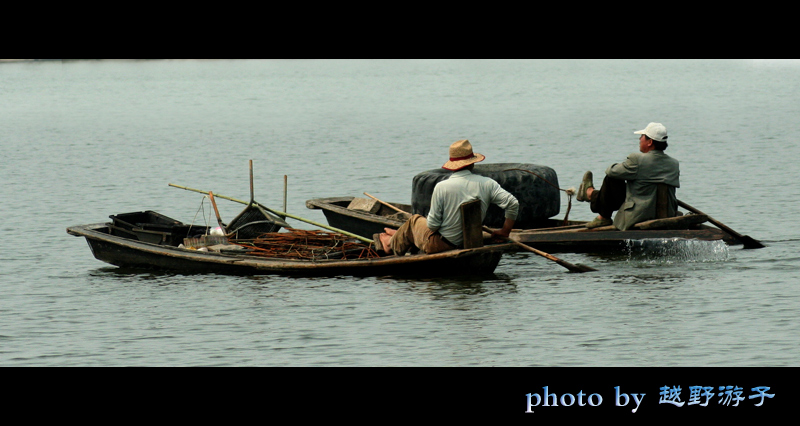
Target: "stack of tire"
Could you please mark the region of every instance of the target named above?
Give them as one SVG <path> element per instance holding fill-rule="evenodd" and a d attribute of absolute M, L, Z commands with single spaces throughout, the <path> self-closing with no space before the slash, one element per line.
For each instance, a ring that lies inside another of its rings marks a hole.
<path fill-rule="evenodd" d="M 552 168 L 540 165 L 520 163 L 498 163 L 496 164 L 475 164 L 473 173 L 491 178 L 499 183 L 501 187 L 516 197 L 520 206 L 519 212 L 514 228 L 533 228 L 539 226 L 544 221 L 558 214 L 560 210 L 560 195 L 557 176 Z M 453 172 L 440 168 L 422 172 L 414 177 L 412 183 L 412 205 L 413 213 L 427 216 L 430 209 L 431 199 L 434 187 L 438 182 L 449 178 Z M 504 210 L 495 205 L 490 205 L 483 223 L 487 227 L 501 228 L 505 219 Z"/>

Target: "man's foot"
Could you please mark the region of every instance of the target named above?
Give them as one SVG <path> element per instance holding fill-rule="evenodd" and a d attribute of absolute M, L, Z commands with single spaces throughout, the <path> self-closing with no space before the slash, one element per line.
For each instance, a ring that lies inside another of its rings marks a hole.
<path fill-rule="evenodd" d="M 591 201 L 586 191 L 590 188 L 593 188 L 593 176 L 591 171 L 587 171 L 584 175 L 576 196 L 576 200 L 586 202 Z"/>
<path fill-rule="evenodd" d="M 388 254 L 392 254 L 391 246 L 390 243 L 392 236 L 387 233 L 380 233 L 382 234 L 377 234 L 379 235 L 379 239 L 382 246 L 383 251 Z"/>
<path fill-rule="evenodd" d="M 590 222 L 586 224 L 586 228 L 591 229 L 604 226 L 608 226 L 613 224 L 613 220 L 599 216 L 595 218 Z"/>

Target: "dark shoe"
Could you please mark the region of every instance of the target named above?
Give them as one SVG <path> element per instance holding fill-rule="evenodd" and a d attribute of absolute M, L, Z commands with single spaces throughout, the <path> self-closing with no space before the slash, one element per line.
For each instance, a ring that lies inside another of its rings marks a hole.
<path fill-rule="evenodd" d="M 586 192 L 588 188 L 593 188 L 593 181 L 592 183 L 593 177 L 591 171 L 587 171 L 584 175 L 576 196 L 577 201 L 589 202 L 590 200 Z"/>
<path fill-rule="evenodd" d="M 604 226 L 608 226 L 613 224 L 613 221 L 611 219 L 599 217 L 595 217 L 592 221 L 586 224 L 586 228 L 591 229 L 600 227 Z"/>

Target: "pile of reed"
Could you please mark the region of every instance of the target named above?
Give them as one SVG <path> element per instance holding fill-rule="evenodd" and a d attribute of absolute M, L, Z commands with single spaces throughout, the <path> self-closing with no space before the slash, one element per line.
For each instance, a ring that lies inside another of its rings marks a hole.
<path fill-rule="evenodd" d="M 274 258 L 318 260 L 329 259 L 341 259 L 345 260 L 358 259 L 368 259 L 380 257 L 378 253 L 369 245 L 360 242 L 341 234 L 317 230 L 301 230 L 290 228 L 284 228 L 287 232 L 264 233 L 253 239 L 234 239 L 229 242 L 251 250 L 248 254 Z"/>

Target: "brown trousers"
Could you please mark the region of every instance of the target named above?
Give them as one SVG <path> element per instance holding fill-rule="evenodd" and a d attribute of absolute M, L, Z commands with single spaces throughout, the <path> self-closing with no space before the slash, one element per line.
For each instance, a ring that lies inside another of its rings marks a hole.
<path fill-rule="evenodd" d="M 618 210 L 622 205 L 626 198 L 626 180 L 613 178 L 606 175 L 602 183 L 600 190 L 595 190 L 590 197 L 590 207 L 591 211 L 597 213 L 604 218 L 611 219 L 614 211 Z"/>
<path fill-rule="evenodd" d="M 417 248 L 428 254 L 441 252 L 449 250 L 455 249 L 456 247 L 446 242 L 438 232 L 433 232 L 428 228 L 426 217 L 416 214 L 404 223 L 392 237 L 389 244 L 394 254 L 402 256 L 413 247 Z"/>

